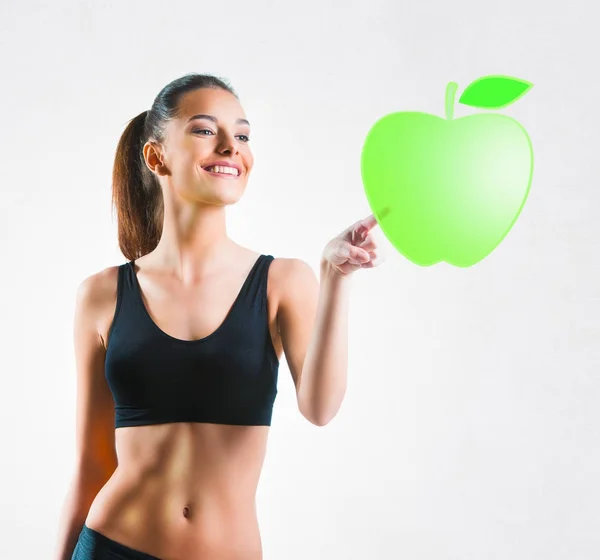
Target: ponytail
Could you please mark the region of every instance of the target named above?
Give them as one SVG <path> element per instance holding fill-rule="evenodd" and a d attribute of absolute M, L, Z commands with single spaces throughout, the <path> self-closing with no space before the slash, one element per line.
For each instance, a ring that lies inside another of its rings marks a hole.
<path fill-rule="evenodd" d="M 142 149 L 146 141 L 145 124 L 148 111 L 144 111 L 129 122 L 120 139 L 117 147 L 112 176 L 113 191 L 112 202 L 117 211 L 119 247 L 128 260 L 134 260 L 152 251 L 158 244 L 162 227 L 163 198 L 160 186 L 156 178 L 145 163 Z"/>

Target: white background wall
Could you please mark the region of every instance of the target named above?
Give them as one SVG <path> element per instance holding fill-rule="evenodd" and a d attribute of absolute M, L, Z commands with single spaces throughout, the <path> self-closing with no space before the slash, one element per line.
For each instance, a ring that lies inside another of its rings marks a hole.
<path fill-rule="evenodd" d="M 368 130 L 380 116 L 405 109 L 444 115 L 444 89 L 451 79 L 462 89 L 479 76 L 500 73 L 528 79 L 535 87 L 504 112 L 526 127 L 534 145 L 535 169 L 529 198 L 515 226 L 496 250 L 478 265 L 462 270 L 443 264 L 422 269 L 398 254 L 381 234 L 389 258 L 380 268 L 357 272 L 351 294 L 349 382 L 346 398 L 336 419 L 324 429 L 309 424 L 297 411 L 289 369 L 283 360 L 269 446 L 257 495 L 265 560 L 343 559 L 470 560 L 591 560 L 600 554 L 599 416 L 600 312 L 598 135 L 600 95 L 597 67 L 597 6 L 592 2 L 507 1 L 500 4 L 462 0 L 426 2 L 181 2 L 39 2 L 3 0 L 0 6 L 1 213 L 0 404 L 0 559 L 48 558 L 55 545 L 57 517 L 74 467 L 75 378 L 72 325 L 76 286 L 87 276 L 125 260 L 118 247 L 109 194 L 114 150 L 127 121 L 149 106 L 163 85 L 187 72 L 209 72 L 228 79 L 238 92 L 251 124 L 255 165 L 243 200 L 228 209 L 228 232 L 237 242 L 275 256 L 303 258 L 316 269 L 325 243 L 345 227 L 370 213 L 360 178 L 360 153 Z M 457 104 L 456 119 L 476 111 Z"/>

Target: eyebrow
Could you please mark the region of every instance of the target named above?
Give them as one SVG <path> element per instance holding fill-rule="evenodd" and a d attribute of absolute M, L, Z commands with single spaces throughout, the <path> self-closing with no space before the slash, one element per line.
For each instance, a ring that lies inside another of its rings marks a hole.
<path fill-rule="evenodd" d="M 214 116 L 205 114 L 196 114 L 198 115 L 194 115 L 188 119 L 188 122 L 191 122 L 192 120 L 199 119 L 207 119 L 212 121 L 217 124 L 217 120 Z M 245 124 L 249 126 L 250 126 L 250 124 L 247 120 L 242 118 L 238 118 L 236 121 L 236 124 Z"/>

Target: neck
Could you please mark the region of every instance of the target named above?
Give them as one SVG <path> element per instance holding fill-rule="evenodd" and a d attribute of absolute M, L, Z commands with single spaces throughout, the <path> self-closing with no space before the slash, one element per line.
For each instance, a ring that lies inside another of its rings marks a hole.
<path fill-rule="evenodd" d="M 179 209 L 177 213 L 165 211 L 162 234 L 159 242 L 153 253 L 155 262 L 161 269 L 171 271 L 176 275 L 182 278 L 200 277 L 220 267 L 229 260 L 237 246 L 227 235 L 225 215 L 225 206 L 206 205 L 202 206 L 189 206 Z"/>

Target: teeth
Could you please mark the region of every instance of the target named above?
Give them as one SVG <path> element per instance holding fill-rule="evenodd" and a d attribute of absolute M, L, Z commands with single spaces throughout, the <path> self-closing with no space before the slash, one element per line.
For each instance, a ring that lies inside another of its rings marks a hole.
<path fill-rule="evenodd" d="M 239 171 L 235 168 L 223 166 L 212 166 L 206 168 L 207 171 L 211 171 L 219 173 L 227 174 L 231 174 L 237 176 Z"/>

